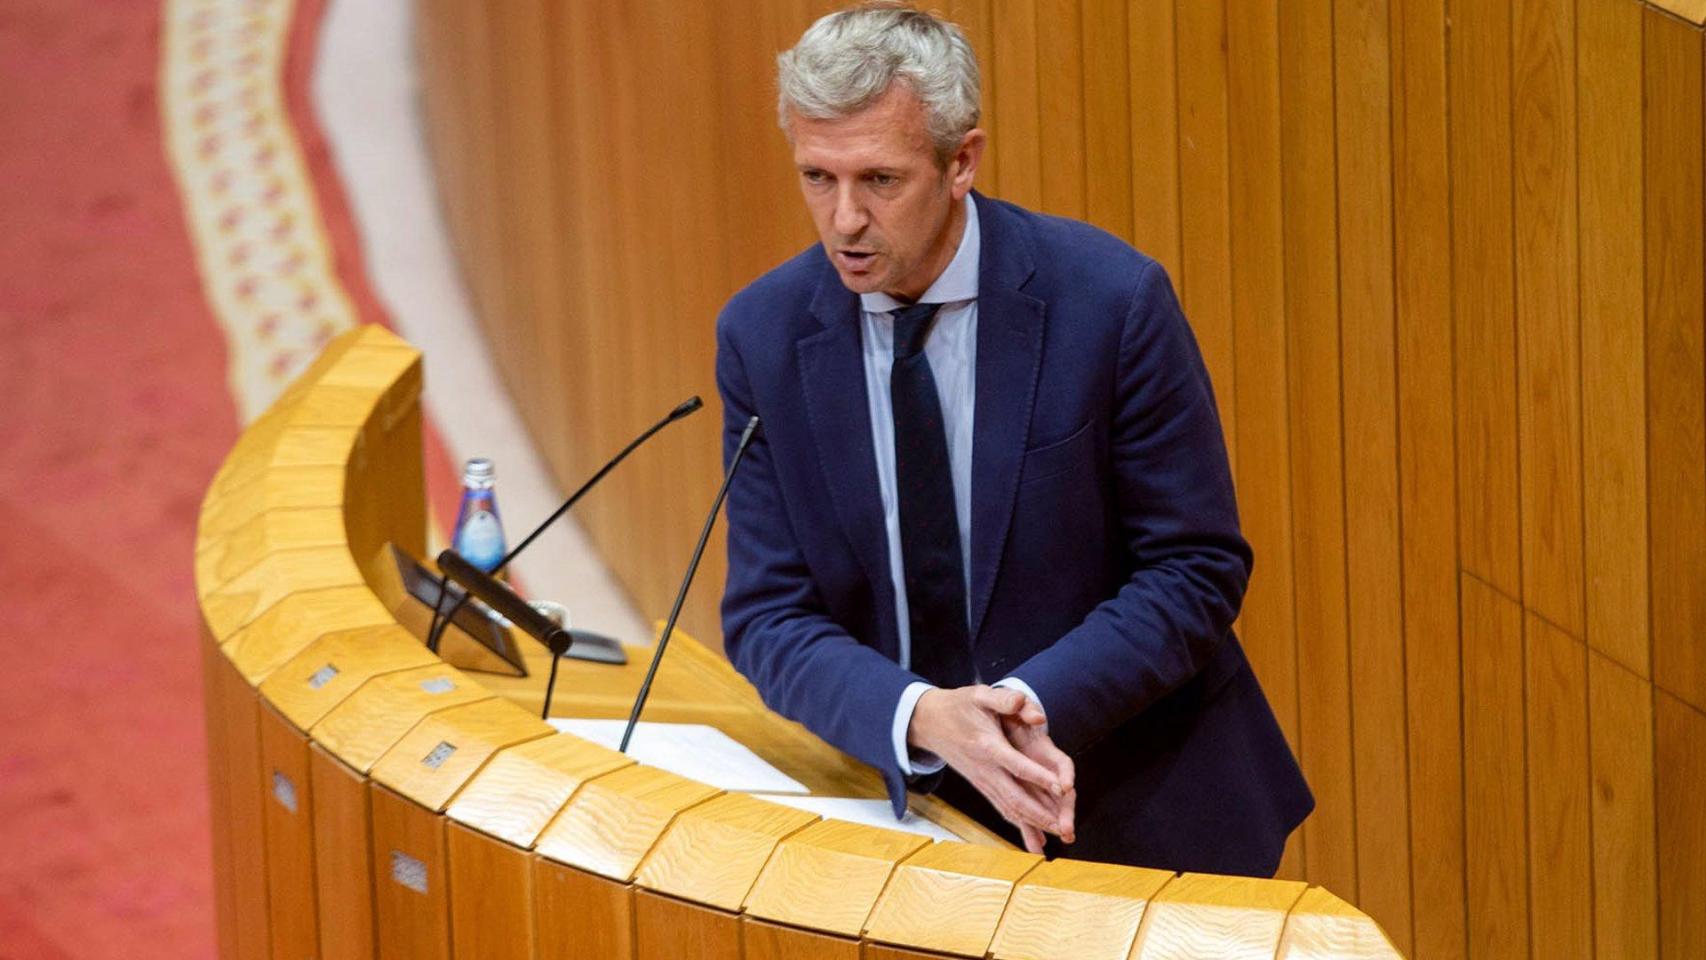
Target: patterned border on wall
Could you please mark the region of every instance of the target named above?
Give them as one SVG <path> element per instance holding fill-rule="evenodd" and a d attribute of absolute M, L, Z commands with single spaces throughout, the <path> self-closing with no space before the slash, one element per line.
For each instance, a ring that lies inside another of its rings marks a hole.
<path fill-rule="evenodd" d="M 337 274 L 336 257 L 288 107 L 284 77 L 296 0 L 163 0 L 160 105 L 168 160 L 177 180 L 200 269 L 204 295 L 229 342 L 229 385 L 244 422 L 263 411 L 333 336 L 359 323 L 359 315 Z"/>

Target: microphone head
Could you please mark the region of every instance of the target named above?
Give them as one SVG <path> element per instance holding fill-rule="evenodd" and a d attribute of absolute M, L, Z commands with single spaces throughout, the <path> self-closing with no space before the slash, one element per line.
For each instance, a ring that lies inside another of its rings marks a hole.
<path fill-rule="evenodd" d="M 703 401 L 698 395 L 694 395 L 676 407 L 668 416 L 668 421 L 673 421 L 694 413 L 703 406 Z"/>

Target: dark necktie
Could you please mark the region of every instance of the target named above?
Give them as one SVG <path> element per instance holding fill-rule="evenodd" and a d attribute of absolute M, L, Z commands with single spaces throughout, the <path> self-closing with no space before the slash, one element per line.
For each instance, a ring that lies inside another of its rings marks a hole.
<path fill-rule="evenodd" d="M 911 670 L 940 687 L 960 687 L 975 681 L 969 646 L 965 584 L 951 469 L 940 400 L 924 347 L 940 304 L 917 304 L 895 311 L 894 350 L 891 384 L 900 534 L 911 638 Z"/>

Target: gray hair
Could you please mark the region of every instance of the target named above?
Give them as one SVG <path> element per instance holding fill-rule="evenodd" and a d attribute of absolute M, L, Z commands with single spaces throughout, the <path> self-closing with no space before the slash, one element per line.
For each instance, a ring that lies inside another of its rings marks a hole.
<path fill-rule="evenodd" d="M 778 56 L 779 124 L 791 138 L 790 110 L 812 119 L 839 119 L 860 111 L 881 97 L 897 79 L 906 83 L 925 105 L 927 129 L 941 161 L 952 155 L 966 132 L 976 127 L 980 116 L 980 80 L 975 54 L 959 26 L 928 13 L 895 3 L 869 3 L 824 16 L 808 28 L 794 47 Z"/>

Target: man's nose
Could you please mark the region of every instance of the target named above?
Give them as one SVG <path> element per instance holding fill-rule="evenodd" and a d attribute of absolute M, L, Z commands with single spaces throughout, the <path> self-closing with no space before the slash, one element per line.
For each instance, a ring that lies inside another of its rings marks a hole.
<path fill-rule="evenodd" d="M 836 204 L 833 223 L 836 232 L 843 237 L 853 237 L 862 232 L 868 220 L 867 214 L 862 204 L 855 195 L 851 185 L 843 184 L 837 192 Z"/>

